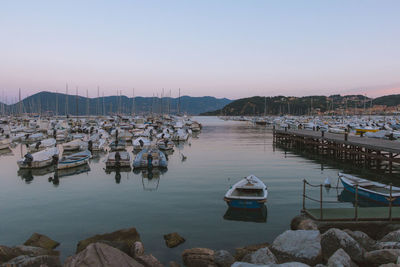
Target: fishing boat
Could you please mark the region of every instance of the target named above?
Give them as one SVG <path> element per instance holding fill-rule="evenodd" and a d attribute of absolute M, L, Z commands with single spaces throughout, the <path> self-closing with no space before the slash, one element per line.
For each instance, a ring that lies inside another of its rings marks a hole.
<path fill-rule="evenodd" d="M 47 148 L 54 147 L 56 144 L 56 140 L 53 138 L 48 138 L 33 144 L 29 145 L 29 151 L 32 152 L 36 152 Z"/>
<path fill-rule="evenodd" d="M 86 164 L 88 163 L 91 156 L 91 152 L 87 150 L 81 152 L 66 156 L 63 156 L 59 162 L 58 163 L 57 170 L 71 168 Z"/>
<path fill-rule="evenodd" d="M 135 158 L 133 162 L 133 167 L 136 168 L 151 168 L 156 167 L 161 168 L 165 168 L 169 165 L 168 164 L 166 157 L 163 152 L 159 150 L 154 148 L 149 148 L 151 149 L 145 149 L 138 153 Z"/>
<path fill-rule="evenodd" d="M 131 160 L 129 153 L 125 151 L 118 151 L 114 152 L 110 152 L 106 161 L 106 167 L 109 168 L 122 168 L 126 167 L 130 168 L 130 164 Z"/>
<path fill-rule="evenodd" d="M 120 140 L 112 141 L 109 145 L 112 151 L 120 151 L 125 150 L 126 146 L 126 141 L 122 139 L 118 139 Z"/>
<path fill-rule="evenodd" d="M 339 173 L 339 177 L 343 185 L 344 189 L 354 194 L 357 192 L 358 196 L 374 201 L 386 204 L 389 204 L 392 196 L 392 205 L 400 205 L 400 188 L 398 187 L 388 185 L 376 182 L 350 175 L 349 174 Z"/>
<path fill-rule="evenodd" d="M 55 147 L 44 150 L 31 154 L 27 154 L 21 159 L 17 161 L 18 166 L 22 169 L 25 168 L 30 169 L 37 168 L 41 168 L 52 165 L 58 161 L 58 156 L 59 152 L 58 148 Z"/>
<path fill-rule="evenodd" d="M 62 145 L 64 151 L 73 151 L 83 149 L 85 147 L 87 147 L 87 143 L 83 141 L 80 139 L 75 139 L 71 141 Z"/>
<path fill-rule="evenodd" d="M 249 175 L 235 184 L 229 189 L 225 195 L 224 199 L 227 203 L 229 207 L 240 208 L 253 209 L 257 209 L 262 208 L 267 200 L 268 191 L 265 185 L 260 179 L 253 175 Z"/>

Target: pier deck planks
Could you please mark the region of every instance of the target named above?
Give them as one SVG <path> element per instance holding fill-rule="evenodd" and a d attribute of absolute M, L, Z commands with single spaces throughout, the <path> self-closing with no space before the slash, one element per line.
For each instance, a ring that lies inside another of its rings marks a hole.
<path fill-rule="evenodd" d="M 354 220 L 355 216 L 355 208 L 326 208 L 322 210 L 323 216 L 321 221 L 327 221 Z M 359 207 L 357 212 L 358 214 L 358 220 L 388 220 L 389 216 L 389 207 Z M 307 213 L 313 217 L 313 219 L 320 220 L 320 208 L 314 209 L 306 209 Z M 392 207 L 392 220 L 400 220 L 400 207 Z"/>

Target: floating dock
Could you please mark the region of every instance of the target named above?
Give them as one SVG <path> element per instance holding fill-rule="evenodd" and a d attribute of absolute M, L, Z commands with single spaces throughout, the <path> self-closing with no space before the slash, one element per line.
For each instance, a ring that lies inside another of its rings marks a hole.
<path fill-rule="evenodd" d="M 335 158 L 341 160 L 351 161 L 358 165 L 364 165 L 367 167 L 390 173 L 392 173 L 395 165 L 400 166 L 400 142 L 382 139 L 355 136 L 351 136 L 347 134 L 337 134 L 319 131 L 299 129 L 294 130 L 286 128 L 287 129 L 279 130 L 274 129 L 273 133 L 274 137 L 274 143 L 282 145 L 287 148 L 294 148 L 306 150 L 323 155 L 327 155 Z"/>

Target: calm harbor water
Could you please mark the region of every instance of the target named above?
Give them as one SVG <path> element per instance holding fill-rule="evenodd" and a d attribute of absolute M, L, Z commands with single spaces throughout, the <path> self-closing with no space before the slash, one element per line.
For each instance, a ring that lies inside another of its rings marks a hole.
<path fill-rule="evenodd" d="M 110 232 L 123 228 L 136 227 L 140 234 L 147 253 L 152 253 L 165 264 L 170 260 L 179 260 L 183 249 L 194 247 L 206 247 L 214 249 L 227 249 L 232 251 L 235 247 L 271 241 L 284 230 L 289 229 L 290 220 L 300 212 L 302 201 L 302 179 L 306 178 L 311 183 L 320 184 L 328 177 L 335 182 L 340 168 L 328 167 L 318 161 L 273 147 L 271 130 L 251 125 L 245 122 L 222 121 L 214 117 L 193 118 L 203 124 L 203 129 L 197 138 L 193 138 L 187 143 L 179 145 L 169 157 L 168 172 L 156 174 L 141 173 L 121 172 L 120 176 L 114 172 L 107 174 L 104 169 L 106 153 L 90 161 L 90 168 L 83 169 L 81 174 L 61 177 L 57 186 L 48 180 L 54 174 L 28 173 L 18 173 L 17 160 L 21 155 L 21 146 L 16 146 L 10 153 L 0 154 L 0 244 L 11 246 L 21 244 L 34 232 L 43 233 L 60 242 L 59 248 L 63 259 L 68 256 L 74 254 L 78 241 L 96 234 Z M 222 198 L 230 186 L 243 177 L 253 173 L 264 181 L 269 191 L 267 209 L 264 214 L 242 214 L 228 209 Z M 170 249 L 165 246 L 163 234 L 177 231 L 188 241 L 178 247 Z M 332 189 L 323 193 L 327 199 L 336 200 L 341 190 Z M 352 203 L 343 203 L 341 207 L 351 207 Z M 182 153 L 186 156 L 186 160 L 182 162 Z"/>

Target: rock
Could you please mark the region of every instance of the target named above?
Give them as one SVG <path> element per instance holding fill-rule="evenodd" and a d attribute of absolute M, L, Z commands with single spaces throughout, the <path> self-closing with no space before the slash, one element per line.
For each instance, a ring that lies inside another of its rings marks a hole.
<path fill-rule="evenodd" d="M 42 234 L 35 233 L 26 241 L 25 241 L 24 245 L 29 246 L 39 247 L 50 250 L 56 248 L 59 244 L 59 243 Z"/>
<path fill-rule="evenodd" d="M 340 248 L 330 257 L 327 263 L 327 266 L 330 267 L 347 267 L 354 266 L 354 264 L 351 259 L 349 255 L 341 248 Z"/>
<path fill-rule="evenodd" d="M 400 249 L 400 242 L 377 242 L 376 246 L 376 250 L 387 249 Z"/>
<path fill-rule="evenodd" d="M 366 234 L 364 232 L 358 231 L 353 231 L 346 229 L 343 231 L 346 232 L 348 234 L 356 241 L 367 251 L 371 251 L 376 249 L 377 248 L 376 246 L 377 242 L 371 238 Z"/>
<path fill-rule="evenodd" d="M 3 264 L 2 267 L 12 267 L 16 266 L 21 267 L 41 267 L 45 266 L 54 267 L 60 267 L 62 266 L 60 260 L 58 256 L 54 256 L 44 255 L 39 256 L 31 257 L 27 255 L 21 255 Z"/>
<path fill-rule="evenodd" d="M 187 249 L 183 251 L 182 256 L 183 262 L 186 267 L 215 267 L 217 266 L 215 262 L 214 261 L 214 251 L 210 249 L 206 248 L 193 248 L 191 249 Z"/>
<path fill-rule="evenodd" d="M 258 265 L 245 262 L 236 262 L 232 264 L 231 267 L 265 267 L 263 266 L 268 267 L 268 265 Z"/>
<path fill-rule="evenodd" d="M 311 267 L 308 265 L 303 263 L 297 262 L 289 262 L 281 264 L 271 264 L 265 265 L 253 264 L 245 262 L 236 262 L 231 266 L 234 267 Z"/>
<path fill-rule="evenodd" d="M 134 255 L 131 255 L 132 249 L 127 243 L 118 241 L 117 241 L 99 240 L 98 243 L 102 243 L 110 246 L 120 250 L 128 255 L 132 256 Z"/>
<path fill-rule="evenodd" d="M 374 266 L 378 266 L 383 264 L 392 263 L 396 263 L 398 258 L 400 255 L 400 249 L 381 249 L 383 250 L 378 250 L 372 251 L 365 253 L 365 262 Z"/>
<path fill-rule="evenodd" d="M 137 261 L 146 267 L 160 267 L 164 266 L 152 255 L 151 254 L 147 255 L 143 255 L 136 258 Z"/>
<path fill-rule="evenodd" d="M 233 263 L 235 261 L 234 258 L 228 251 L 224 250 L 219 250 L 214 253 L 214 261 L 218 267 L 230 267 Z"/>
<path fill-rule="evenodd" d="M 236 248 L 235 252 L 236 252 L 234 256 L 236 261 L 240 261 L 242 260 L 244 256 L 248 254 L 256 251 L 261 248 L 267 247 L 270 245 L 267 243 L 264 243 L 260 244 L 252 245 L 240 248 Z"/>
<path fill-rule="evenodd" d="M 46 249 L 40 247 L 26 246 L 20 245 L 22 246 L 17 246 L 14 248 L 20 252 L 20 253 L 24 255 L 35 256 L 47 255 L 58 256 L 60 255 L 60 252 L 58 251 Z"/>
<path fill-rule="evenodd" d="M 144 255 L 144 247 L 142 243 L 143 242 L 137 241 L 136 241 L 133 246 L 131 250 L 131 251 L 130 255 L 134 257 L 134 258 Z"/>
<path fill-rule="evenodd" d="M 167 247 L 172 248 L 177 246 L 185 242 L 185 239 L 178 234 L 179 233 L 173 232 L 175 233 L 172 233 L 164 235 L 164 239 L 166 243 Z"/>
<path fill-rule="evenodd" d="M 127 245 L 130 249 L 130 252 L 133 246 L 136 241 L 141 241 L 140 236 L 136 229 L 137 228 L 130 228 L 126 229 L 122 229 L 111 233 L 102 234 L 93 236 L 84 240 L 79 241 L 78 245 L 77 246 L 76 253 L 78 253 L 84 250 L 89 244 L 94 243 L 101 241 L 102 242 L 106 241 L 115 242 L 114 244 L 119 243 L 123 243 Z"/>
<path fill-rule="evenodd" d="M 321 236 L 321 242 L 323 258 L 327 261 L 338 249 L 342 248 L 351 258 L 353 260 L 357 262 L 362 262 L 363 260 L 364 249 L 360 246 L 358 242 L 353 239 L 350 235 L 343 231 L 335 228 L 331 228 Z"/>
<path fill-rule="evenodd" d="M 21 252 L 13 248 L 12 248 L 5 246 L 0 245 L 0 263 L 3 263 L 8 261 L 22 254 Z"/>
<path fill-rule="evenodd" d="M 90 243 L 84 250 L 77 254 L 68 258 L 67 259 L 63 267 L 94 267 L 99 266 L 118 267 L 122 266 L 131 267 L 144 267 L 144 266 L 120 250 L 110 246 L 103 243 Z"/>
<path fill-rule="evenodd" d="M 304 215 L 297 215 L 299 216 L 295 216 L 292 220 L 291 223 L 290 227 L 291 225 L 291 230 L 306 230 L 304 229 L 299 229 L 299 225 L 304 221 L 310 220 L 310 218 Z"/>
<path fill-rule="evenodd" d="M 169 267 L 180 267 L 180 264 L 174 261 L 170 261 L 169 263 Z"/>
<path fill-rule="evenodd" d="M 320 240 L 321 242 L 321 237 L 319 231 L 311 230 L 287 230 L 276 238 L 270 248 L 273 253 L 277 258 L 279 262 L 283 262 L 296 261 L 312 265 L 318 264 L 322 260 L 321 247 Z"/>
<path fill-rule="evenodd" d="M 285 263 L 276 265 L 272 265 L 271 267 L 273 266 L 286 267 L 310 267 L 309 265 L 299 262 L 289 262 Z"/>
<path fill-rule="evenodd" d="M 242 261 L 251 263 L 256 264 L 270 264 L 277 263 L 277 260 L 274 254 L 267 248 L 262 248 L 252 253 L 245 256 Z"/>
<path fill-rule="evenodd" d="M 380 241 L 383 242 L 400 242 L 400 230 L 396 230 L 396 231 L 391 232 L 384 236 Z"/>
<path fill-rule="evenodd" d="M 314 221 L 310 219 L 306 219 L 302 220 L 299 224 L 298 223 L 297 230 L 318 230 L 318 227 Z"/>
<path fill-rule="evenodd" d="M 400 267 L 400 264 L 392 263 L 387 263 L 389 264 L 384 264 L 378 266 L 380 267 Z"/>

